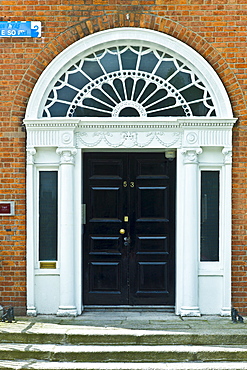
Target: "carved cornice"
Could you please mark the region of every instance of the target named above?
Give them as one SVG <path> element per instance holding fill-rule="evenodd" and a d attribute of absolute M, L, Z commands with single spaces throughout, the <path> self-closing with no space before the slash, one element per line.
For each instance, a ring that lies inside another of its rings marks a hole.
<path fill-rule="evenodd" d="M 142 119 L 139 117 L 135 119 L 130 117 L 126 122 L 126 118 L 110 119 L 103 118 L 99 120 L 94 118 L 80 119 L 76 118 L 66 119 L 62 118 L 31 120 L 24 120 L 27 131 L 27 147 L 58 147 L 97 148 L 171 148 L 213 146 L 231 147 L 232 143 L 232 129 L 235 119 L 216 119 L 218 118 L 202 119 L 192 118 L 188 119 L 174 118 L 165 119 L 161 117 L 155 118 L 155 120 L 148 118 Z"/>

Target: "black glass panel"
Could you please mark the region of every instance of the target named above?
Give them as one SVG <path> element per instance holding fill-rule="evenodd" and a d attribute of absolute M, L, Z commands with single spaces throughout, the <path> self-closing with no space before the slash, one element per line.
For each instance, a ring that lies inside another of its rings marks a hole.
<path fill-rule="evenodd" d="M 169 82 L 178 89 L 182 88 L 182 87 L 187 85 L 191 83 L 191 75 L 189 73 L 185 73 L 180 71 L 180 72 L 175 75 Z"/>
<path fill-rule="evenodd" d="M 79 92 L 67 86 L 64 86 L 64 87 L 58 90 L 57 91 L 57 96 L 58 100 L 62 100 L 69 101 L 69 102 L 73 101 L 74 98 L 77 94 Z"/>
<path fill-rule="evenodd" d="M 166 107 L 172 106 L 176 104 L 176 102 L 175 98 L 171 97 L 167 98 L 165 98 L 161 101 L 157 103 L 152 105 L 148 108 L 147 107 L 147 112 L 154 110 L 160 109 L 161 110 Z"/>
<path fill-rule="evenodd" d="M 145 84 L 145 80 L 139 79 L 136 83 L 134 96 L 134 100 L 138 100 L 137 99 L 141 93 L 144 88 Z"/>
<path fill-rule="evenodd" d="M 109 117 L 111 116 L 111 112 L 107 113 L 108 112 L 97 111 L 92 109 L 84 108 L 77 106 L 75 110 L 74 117 L 84 117 L 82 116 L 89 117 L 96 117 L 94 116 L 101 117 Z"/>
<path fill-rule="evenodd" d="M 152 94 L 157 88 L 156 84 L 152 83 L 150 83 L 145 89 L 139 100 L 140 104 L 142 102 Z"/>
<path fill-rule="evenodd" d="M 201 174 L 201 244 L 200 257 L 201 261 L 219 261 L 219 171 L 202 171 Z"/>
<path fill-rule="evenodd" d="M 128 49 L 128 50 L 121 54 L 122 64 L 123 69 L 129 70 L 133 70 L 136 69 L 136 63 L 138 55 L 137 54 L 132 52 L 132 51 Z"/>
<path fill-rule="evenodd" d="M 82 73 L 78 71 L 78 72 L 71 74 L 69 74 L 68 79 L 68 83 L 75 87 L 79 89 L 83 89 L 81 88 L 86 85 L 89 81 Z"/>
<path fill-rule="evenodd" d="M 57 260 L 57 195 L 58 191 L 57 182 L 57 171 L 41 171 L 39 177 L 39 185 L 40 183 L 39 192 L 39 260 Z"/>
<path fill-rule="evenodd" d="M 203 99 L 203 95 L 205 91 L 195 86 L 191 86 L 187 88 L 180 92 L 183 96 L 187 102 L 194 101 L 199 99 Z"/>
<path fill-rule="evenodd" d="M 175 107 L 173 108 L 172 108 L 164 110 L 159 110 L 155 112 L 151 113 L 148 113 L 147 116 L 149 117 L 166 116 L 185 116 L 185 113 L 182 107 Z"/>
<path fill-rule="evenodd" d="M 82 70 L 90 77 L 94 80 L 95 79 L 104 74 L 101 68 L 98 63 L 99 62 L 91 61 L 85 61 L 83 65 Z"/>
<path fill-rule="evenodd" d="M 174 65 L 173 61 L 164 61 L 166 62 L 162 62 L 158 69 L 157 68 L 156 75 L 161 77 L 166 80 L 166 79 L 174 73 L 177 69 L 178 68 Z"/>
<path fill-rule="evenodd" d="M 155 56 L 153 52 L 143 55 L 142 56 L 140 63 L 139 71 L 140 70 L 148 72 L 152 72 L 154 68 L 158 62 L 158 60 L 156 56 Z"/>
<path fill-rule="evenodd" d="M 102 101 L 103 102 L 104 102 L 109 105 L 113 106 L 115 105 L 113 101 L 106 96 L 106 94 L 99 89 L 93 89 L 91 93 L 93 97 L 97 98 L 97 99 Z"/>
<path fill-rule="evenodd" d="M 109 53 L 105 53 L 107 54 L 102 58 L 101 57 L 100 61 L 107 73 L 114 72 L 112 71 L 117 71 L 119 70 L 119 66 L 118 57 L 117 55 L 113 55 Z"/>
<path fill-rule="evenodd" d="M 70 106 L 70 104 L 63 103 L 57 102 L 55 102 L 49 109 L 50 113 L 52 117 L 63 117 L 67 115 L 67 112 Z M 49 105 L 49 98 L 47 102 Z"/>
<path fill-rule="evenodd" d="M 159 90 L 148 99 L 144 104 L 144 106 L 147 106 L 151 104 L 154 104 L 161 99 L 162 99 L 161 106 L 163 106 L 163 100 L 167 95 L 167 91 L 163 89 L 161 89 Z"/>
<path fill-rule="evenodd" d="M 123 108 L 119 114 L 120 117 L 132 117 L 136 116 L 134 117 L 140 116 L 140 115 L 136 109 L 131 107 L 126 107 L 128 108 Z"/>

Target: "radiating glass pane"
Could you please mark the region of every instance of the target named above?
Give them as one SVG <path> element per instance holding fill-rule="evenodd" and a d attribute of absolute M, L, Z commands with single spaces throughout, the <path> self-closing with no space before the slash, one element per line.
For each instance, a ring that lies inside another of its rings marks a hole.
<path fill-rule="evenodd" d="M 201 238 L 200 261 L 219 261 L 219 171 L 202 171 L 201 174 Z"/>

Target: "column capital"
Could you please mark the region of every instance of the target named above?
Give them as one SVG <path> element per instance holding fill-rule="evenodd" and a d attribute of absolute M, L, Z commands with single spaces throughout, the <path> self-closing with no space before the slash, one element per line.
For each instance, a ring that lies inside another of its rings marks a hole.
<path fill-rule="evenodd" d="M 34 163 L 34 157 L 36 153 L 36 149 L 34 147 L 30 147 L 26 149 L 26 160 L 27 164 L 33 165 Z"/>
<path fill-rule="evenodd" d="M 60 157 L 60 164 L 74 164 L 74 158 L 77 152 L 77 149 L 75 148 L 59 148 L 61 147 L 57 148 L 56 152 Z"/>
<path fill-rule="evenodd" d="M 196 148 L 182 148 L 181 152 L 184 156 L 184 164 L 197 164 L 198 162 L 198 155 L 202 153 L 202 148 L 198 147 Z"/>
<path fill-rule="evenodd" d="M 222 153 L 224 156 L 224 164 L 232 164 L 232 148 L 230 147 L 224 147 L 222 151 Z"/>

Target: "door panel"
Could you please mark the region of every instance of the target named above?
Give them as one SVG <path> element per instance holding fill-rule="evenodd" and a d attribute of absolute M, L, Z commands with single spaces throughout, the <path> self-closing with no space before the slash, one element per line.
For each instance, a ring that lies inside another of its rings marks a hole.
<path fill-rule="evenodd" d="M 167 161 L 162 153 L 85 153 L 84 158 L 84 201 L 87 205 L 87 220 L 84 233 L 84 304 L 93 305 L 174 305 L 174 250 L 175 246 L 174 235 L 175 161 Z M 124 229 L 124 234 L 120 234 L 120 229 Z"/>

